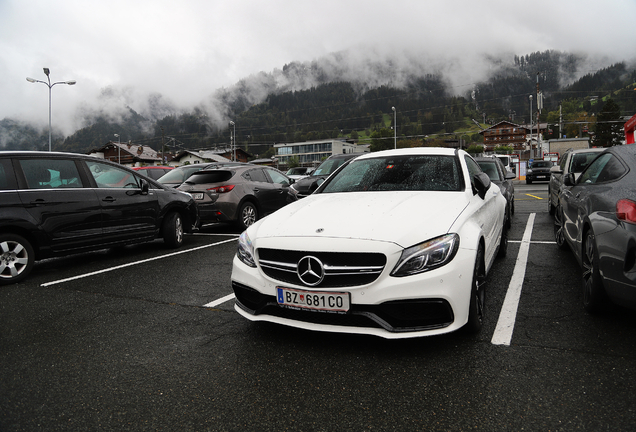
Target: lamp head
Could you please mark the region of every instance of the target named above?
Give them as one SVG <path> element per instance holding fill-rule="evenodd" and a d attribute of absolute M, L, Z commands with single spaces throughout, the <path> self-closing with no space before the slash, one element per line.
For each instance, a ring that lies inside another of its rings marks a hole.
<path fill-rule="evenodd" d="M 35 79 L 28 77 L 27 76 L 26 80 L 31 83 L 35 83 L 36 81 Z"/>
<path fill-rule="evenodd" d="M 75 85 L 76 83 L 76 81 L 74 80 L 70 80 L 72 81 L 66 81 L 65 83 L 68 85 Z"/>
<path fill-rule="evenodd" d="M 43 70 L 46 76 L 49 76 L 50 72 L 49 68 L 43 68 Z"/>

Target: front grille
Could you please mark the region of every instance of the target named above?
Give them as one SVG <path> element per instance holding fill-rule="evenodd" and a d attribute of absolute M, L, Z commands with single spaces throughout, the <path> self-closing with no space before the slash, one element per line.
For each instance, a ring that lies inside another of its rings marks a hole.
<path fill-rule="evenodd" d="M 358 253 L 298 251 L 260 248 L 257 253 L 259 264 L 265 274 L 278 281 L 289 284 L 304 286 L 309 286 L 313 288 L 330 288 L 359 286 L 371 283 L 377 279 L 382 272 L 386 263 L 386 255 L 379 253 Z M 315 257 L 322 263 L 324 270 L 324 277 L 320 283 L 308 285 L 298 276 L 298 261 L 308 256 Z"/>
<path fill-rule="evenodd" d="M 317 324 L 369 328 L 382 328 L 390 332 L 399 332 L 429 330 L 447 327 L 454 322 L 454 315 L 450 305 L 445 299 L 420 299 L 391 301 L 376 305 L 364 305 L 352 304 L 350 310 L 345 314 L 328 313 L 316 311 L 291 309 L 278 305 L 275 297 L 263 294 L 247 286 L 234 282 L 232 283 L 238 306 L 252 315 L 267 315 L 299 321 Z"/>

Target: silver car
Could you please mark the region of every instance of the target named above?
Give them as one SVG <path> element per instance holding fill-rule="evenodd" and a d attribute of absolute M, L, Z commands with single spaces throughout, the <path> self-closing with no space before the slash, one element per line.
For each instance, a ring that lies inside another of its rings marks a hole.
<path fill-rule="evenodd" d="M 568 174 L 573 173 L 576 180 L 587 166 L 605 148 L 589 148 L 587 149 L 569 149 L 560 158 L 558 165 L 553 166 L 550 170 L 550 180 L 548 188 L 548 210 L 550 215 L 554 215 L 555 210 L 559 204 L 559 196 L 564 187 L 563 180 Z"/>

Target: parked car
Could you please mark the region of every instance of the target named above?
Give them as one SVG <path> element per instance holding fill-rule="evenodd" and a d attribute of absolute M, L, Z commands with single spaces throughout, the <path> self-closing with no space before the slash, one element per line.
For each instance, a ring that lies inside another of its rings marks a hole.
<path fill-rule="evenodd" d="M 291 192 L 297 200 L 298 199 L 303 198 L 313 193 L 324 180 L 346 162 L 359 155 L 362 153 L 350 153 L 346 154 L 340 154 L 331 156 L 325 160 L 308 176 L 295 182 L 291 189 Z"/>
<path fill-rule="evenodd" d="M 259 219 L 281 208 L 289 203 L 289 188 L 293 181 L 281 172 L 273 168 L 253 165 L 238 165 L 206 170 L 201 170 L 192 174 L 178 189 L 191 194 L 199 208 L 201 223 L 220 222 L 234 222 L 243 230 Z"/>
<path fill-rule="evenodd" d="M 573 172 L 564 176 L 564 186 L 559 197 L 559 204 L 555 213 L 555 237 L 558 247 L 565 249 L 569 246 L 582 268 L 583 306 L 589 312 L 595 312 L 603 308 L 603 304 L 607 298 L 620 305 L 636 309 L 636 145 L 624 145 L 609 148 L 595 158 L 576 180 Z"/>
<path fill-rule="evenodd" d="M 462 150 L 439 148 L 411 148 L 362 154 L 325 181 L 312 195 L 292 203 L 249 227 L 240 237 L 231 277 L 238 313 L 251 321 L 267 321 L 310 330 L 374 335 L 386 338 L 404 338 L 452 332 L 465 326 L 475 333 L 482 327 L 485 296 L 484 280 L 496 256 L 505 254 L 508 237 L 504 235 L 506 201 L 497 185 L 493 184 L 470 155 Z"/>
<path fill-rule="evenodd" d="M 550 170 L 553 165 L 553 161 L 543 160 L 534 160 L 529 166 L 526 173 L 526 184 L 532 184 L 533 181 L 550 181 Z"/>
<path fill-rule="evenodd" d="M 149 241 L 161 236 L 169 247 L 177 247 L 182 244 L 184 231 L 191 232 L 199 221 L 196 204 L 190 195 L 163 186 L 120 165 L 99 158 L 68 153 L 5 151 L 0 153 L 0 271 L 0 284 L 20 282 L 29 274 L 36 260 L 109 247 Z"/>
<path fill-rule="evenodd" d="M 511 173 L 515 173 L 515 166 L 512 160 L 512 156 L 508 155 L 495 155 L 495 157 L 499 159 L 502 163 L 505 171 Z"/>
<path fill-rule="evenodd" d="M 173 169 L 173 167 L 163 166 L 144 166 L 142 167 L 133 167 L 132 169 L 152 179 L 157 180 L 164 175 Z"/>
<path fill-rule="evenodd" d="M 205 163 L 184 165 L 176 168 L 167 173 L 158 179 L 158 182 L 167 186 L 175 188 L 179 186 L 189 178 L 194 173 L 204 169 L 208 170 L 223 167 L 246 165 L 245 163 L 237 162 L 215 162 L 211 163 Z"/>
<path fill-rule="evenodd" d="M 295 168 L 290 168 L 286 173 L 287 176 L 297 181 L 308 176 L 309 175 L 314 171 L 314 168 L 310 167 L 293 167 Z"/>
<path fill-rule="evenodd" d="M 508 227 L 510 225 L 515 210 L 514 203 L 514 185 L 513 181 L 516 177 L 514 173 L 507 171 L 501 161 L 498 157 L 478 157 L 475 159 L 482 169 L 489 177 L 491 181 L 497 185 L 500 189 L 507 202 L 506 215 Z"/>
<path fill-rule="evenodd" d="M 564 186 L 563 179 L 572 172 L 576 181 L 581 173 L 598 154 L 604 150 L 604 148 L 591 148 L 589 149 L 568 149 L 561 157 L 558 165 L 554 165 L 550 170 L 551 177 L 548 187 L 548 213 L 553 216 L 555 208 L 558 206 L 558 200 Z"/>

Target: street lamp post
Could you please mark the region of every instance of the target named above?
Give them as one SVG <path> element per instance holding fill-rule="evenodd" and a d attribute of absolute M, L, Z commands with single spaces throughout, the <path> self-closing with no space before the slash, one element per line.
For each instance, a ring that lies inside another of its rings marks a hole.
<path fill-rule="evenodd" d="M 49 90 L 49 153 L 51 150 L 52 145 L 51 122 L 51 90 L 54 85 L 60 84 L 75 85 L 76 81 L 75 80 L 56 82 L 51 85 L 50 78 L 50 72 L 49 68 L 43 68 L 44 73 L 47 77 L 48 82 L 32 79 L 34 78 L 27 77 L 26 80 L 31 83 L 35 83 L 37 82 L 42 83 L 48 86 Z"/>
<path fill-rule="evenodd" d="M 233 161 L 236 162 L 236 152 L 235 133 L 235 123 L 232 121 L 230 121 L 230 125 L 233 126 L 233 133 L 231 137 L 231 148 Z"/>
<path fill-rule="evenodd" d="M 114 136 L 118 138 L 118 163 L 121 164 L 121 146 L 120 135 L 118 134 L 114 134 Z"/>
<path fill-rule="evenodd" d="M 397 148 L 396 133 L 397 126 L 396 121 L 396 111 L 395 107 L 392 107 L 392 109 L 394 116 L 394 123 L 393 127 L 394 131 L 394 149 L 396 149 Z"/>

